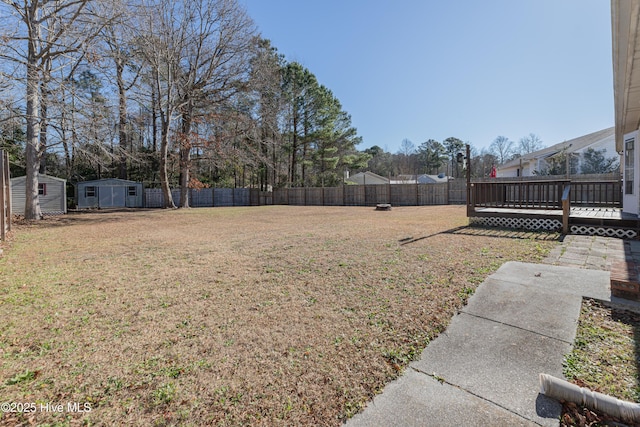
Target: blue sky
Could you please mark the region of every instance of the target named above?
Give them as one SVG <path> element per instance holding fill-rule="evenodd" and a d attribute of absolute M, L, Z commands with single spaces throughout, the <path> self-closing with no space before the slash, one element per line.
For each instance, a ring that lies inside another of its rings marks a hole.
<path fill-rule="evenodd" d="M 410 139 L 416 146 L 430 138 L 440 140 L 454 136 L 480 149 L 488 146 L 500 134 L 514 141 L 533 132 L 548 146 L 614 125 L 610 1 L 601 0 L 239 0 L 246 8 L 261 33 L 290 61 L 298 61 L 310 70 L 342 103 L 363 141 L 357 148 L 361 150 L 375 145 L 396 153 L 403 139 Z"/>

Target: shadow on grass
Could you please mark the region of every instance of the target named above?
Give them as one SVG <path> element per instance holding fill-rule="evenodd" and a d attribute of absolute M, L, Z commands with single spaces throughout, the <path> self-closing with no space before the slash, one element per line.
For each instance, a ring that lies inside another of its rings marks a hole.
<path fill-rule="evenodd" d="M 113 222 L 122 222 L 128 219 L 138 219 L 140 214 L 164 211 L 161 209 L 129 208 L 115 208 L 113 209 L 98 209 L 74 211 L 70 211 L 66 214 L 62 215 L 45 215 L 43 219 L 38 221 L 29 221 L 25 220 L 21 217 L 14 217 L 12 224 L 18 227 L 22 226 L 32 228 L 54 228 L 82 224 Z"/>
<path fill-rule="evenodd" d="M 523 231 L 508 229 L 461 226 L 429 235 L 415 238 L 410 237 L 399 240 L 400 245 L 405 245 L 413 243 L 439 235 L 447 234 L 456 235 L 482 236 L 487 237 L 540 240 L 549 241 L 560 241 L 562 236 L 559 232 L 536 231 Z"/>

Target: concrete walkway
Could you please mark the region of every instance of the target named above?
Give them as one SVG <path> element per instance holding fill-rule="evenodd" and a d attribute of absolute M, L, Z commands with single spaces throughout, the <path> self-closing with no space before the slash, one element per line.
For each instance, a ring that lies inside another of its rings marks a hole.
<path fill-rule="evenodd" d="M 462 311 L 453 318 L 448 328 L 424 350 L 420 360 L 413 362 L 401 377 L 387 386 L 364 411 L 347 422 L 348 427 L 397 425 L 406 426 L 443 426 L 532 425 L 557 426 L 561 410 L 560 403 L 539 394 L 538 374 L 545 373 L 562 378 L 562 362 L 565 354 L 570 352 L 575 336 L 583 296 L 611 301 L 608 269 L 614 260 L 626 258 L 624 241 L 612 238 L 585 236 L 567 236 L 564 241 L 550 253 L 546 264 L 508 262 L 481 284 Z M 637 253 L 633 256 L 640 256 L 640 241 Z"/>

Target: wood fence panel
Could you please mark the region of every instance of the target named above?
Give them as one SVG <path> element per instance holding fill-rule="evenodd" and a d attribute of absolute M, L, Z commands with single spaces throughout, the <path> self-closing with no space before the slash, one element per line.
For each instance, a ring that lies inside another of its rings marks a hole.
<path fill-rule="evenodd" d="M 190 199 L 189 204 L 192 207 L 213 207 L 213 188 L 204 188 L 202 189 L 190 189 L 189 195 Z"/>
<path fill-rule="evenodd" d="M 274 205 L 288 205 L 289 203 L 289 192 L 287 188 L 278 188 L 273 191 L 272 201 Z"/>
<path fill-rule="evenodd" d="M 260 206 L 261 204 L 261 191 L 257 188 L 250 188 L 248 189 L 247 189 L 249 193 L 249 200 L 250 206 Z"/>
<path fill-rule="evenodd" d="M 213 207 L 227 207 L 234 206 L 234 196 L 233 189 L 227 188 L 214 188 L 213 197 Z"/>
<path fill-rule="evenodd" d="M 396 184 L 390 185 L 389 192 L 389 199 L 392 206 L 414 206 L 418 205 L 418 185 L 414 184 Z"/>
<path fill-rule="evenodd" d="M 390 203 L 389 190 L 389 185 L 377 185 L 364 185 L 365 196 L 364 205 L 367 206 L 375 206 L 378 204 L 385 204 Z"/>
<path fill-rule="evenodd" d="M 439 205 L 443 205 L 448 203 L 448 187 L 447 183 L 440 183 L 436 184 L 426 184 L 418 186 L 418 205 L 423 206 Z"/>
<path fill-rule="evenodd" d="M 466 204 L 466 184 L 465 180 L 461 179 L 454 180 L 450 180 L 448 183 L 449 187 L 448 201 L 443 204 Z"/>
<path fill-rule="evenodd" d="M 297 188 L 289 188 L 288 190 L 289 194 L 288 199 L 288 204 L 291 205 L 305 206 L 305 194 L 306 190 L 302 187 Z"/>
<path fill-rule="evenodd" d="M 324 206 L 340 206 L 344 205 L 344 186 L 342 187 L 333 187 L 323 188 L 324 196 L 323 195 L 324 201 Z"/>
<path fill-rule="evenodd" d="M 358 185 L 348 185 L 344 187 L 344 206 L 365 206 L 365 191 L 364 186 Z"/>
<path fill-rule="evenodd" d="M 144 205 L 146 208 L 162 208 L 164 199 L 161 189 L 157 188 L 149 188 L 145 190 Z"/>
<path fill-rule="evenodd" d="M 246 188 L 234 188 L 233 191 L 233 206 L 251 206 L 251 194 L 250 189 Z"/>
<path fill-rule="evenodd" d="M 305 197 L 305 204 L 308 206 L 324 206 L 324 195 L 323 188 L 313 187 L 307 187 Z"/>

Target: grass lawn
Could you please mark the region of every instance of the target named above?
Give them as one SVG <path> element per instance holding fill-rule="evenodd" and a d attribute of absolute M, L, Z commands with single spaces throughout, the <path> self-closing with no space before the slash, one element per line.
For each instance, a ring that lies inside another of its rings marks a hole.
<path fill-rule="evenodd" d="M 586 298 L 583 302 L 573 351 L 564 358 L 564 373 L 566 378 L 577 385 L 630 402 L 640 402 L 640 382 L 638 366 L 640 365 L 640 314 L 625 310 L 617 306 Z M 564 404 L 561 426 L 605 425 L 609 421 L 616 421 L 613 417 L 591 411 L 572 403 Z"/>
<path fill-rule="evenodd" d="M 338 425 L 356 413 L 435 338 L 484 278 L 508 260 L 539 261 L 555 243 L 530 233 L 531 238 L 499 237 L 466 229 L 465 206 L 405 207 L 382 213 L 371 208 L 267 206 L 247 208 L 214 208 L 73 214 L 18 227 L 0 260 L 0 402 L 35 404 L 35 412 L 0 413 L 0 425 L 32 424 L 67 425 Z M 70 412 L 74 403 L 91 412 Z"/>

